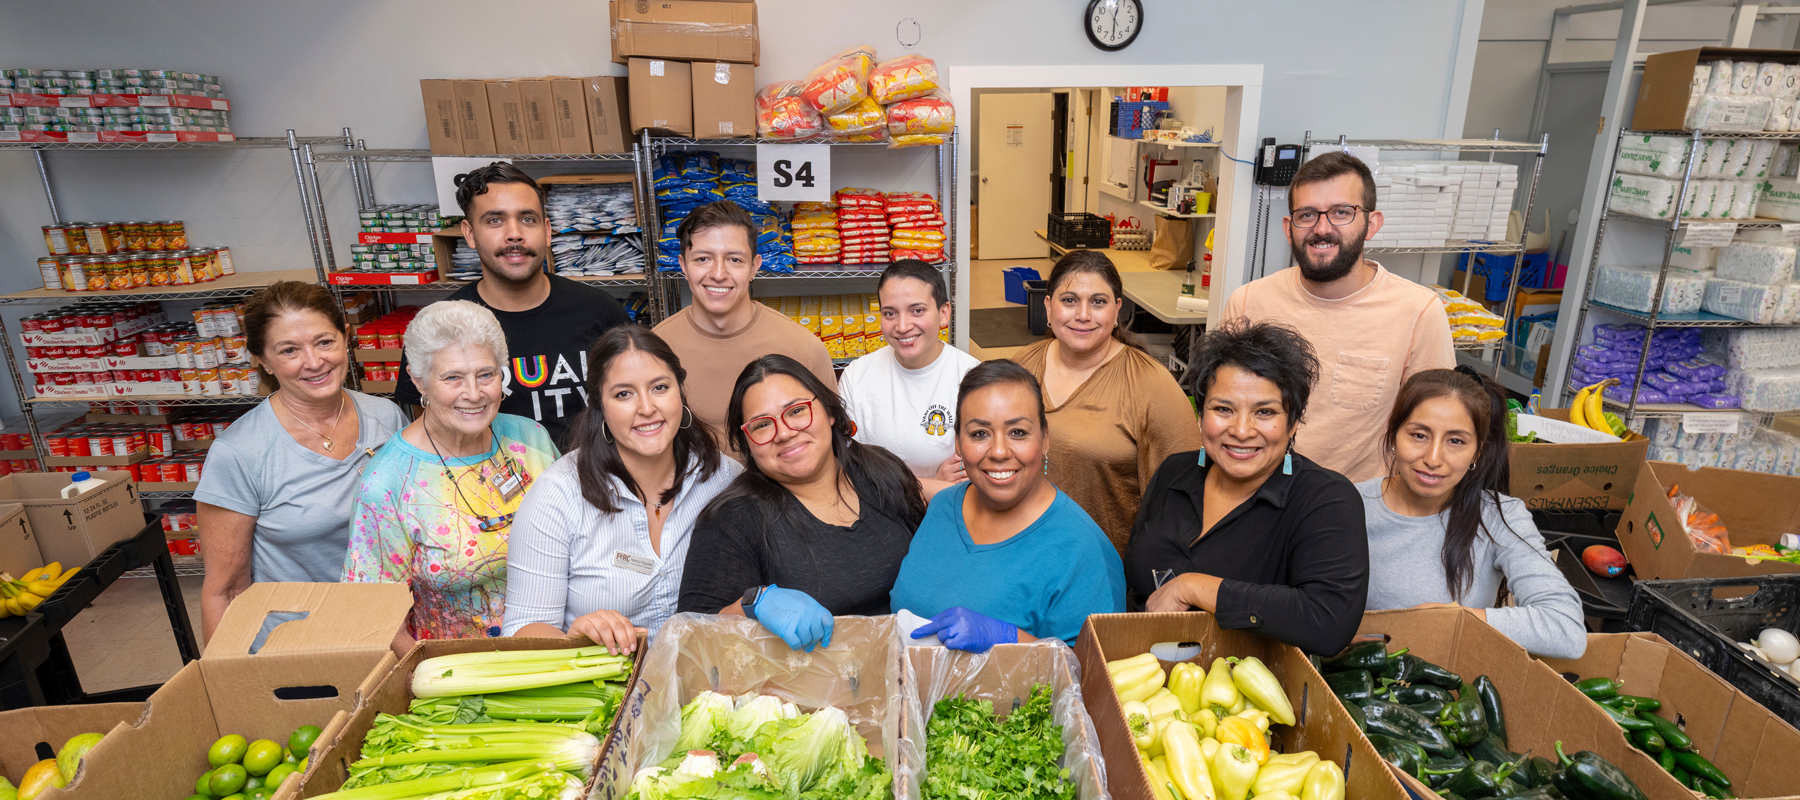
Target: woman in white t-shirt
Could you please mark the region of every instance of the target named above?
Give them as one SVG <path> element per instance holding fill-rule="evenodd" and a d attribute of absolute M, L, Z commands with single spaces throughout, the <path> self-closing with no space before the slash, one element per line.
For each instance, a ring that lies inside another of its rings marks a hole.
<path fill-rule="evenodd" d="M 955 410 L 958 388 L 964 374 L 981 362 L 938 337 L 952 310 L 940 270 L 918 259 L 901 259 L 890 265 L 882 274 L 878 287 L 883 347 L 850 363 L 839 379 L 840 394 L 855 428 L 855 440 L 885 448 L 901 458 L 920 480 L 928 500 L 938 490 L 967 479 L 954 450 Z"/>

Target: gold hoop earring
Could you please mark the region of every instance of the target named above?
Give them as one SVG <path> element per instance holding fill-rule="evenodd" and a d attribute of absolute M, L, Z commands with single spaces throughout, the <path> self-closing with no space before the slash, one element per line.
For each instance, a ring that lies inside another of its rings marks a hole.
<path fill-rule="evenodd" d="M 609 444 L 615 444 L 614 440 L 610 434 L 609 428 L 602 422 L 602 432 L 604 441 Z"/>
<path fill-rule="evenodd" d="M 678 426 L 682 429 L 688 429 L 692 427 L 694 417 L 693 416 L 691 410 L 684 403 L 683 408 L 684 413 L 683 418 L 684 421 Z"/>

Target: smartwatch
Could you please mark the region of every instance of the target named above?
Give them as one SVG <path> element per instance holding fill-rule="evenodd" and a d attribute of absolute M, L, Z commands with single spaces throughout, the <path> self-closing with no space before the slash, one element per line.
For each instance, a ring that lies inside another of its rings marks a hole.
<path fill-rule="evenodd" d="M 741 607 L 745 616 L 753 620 L 757 619 L 755 612 L 755 605 L 762 593 L 766 590 L 767 586 L 753 586 L 745 590 L 741 598 Z"/>

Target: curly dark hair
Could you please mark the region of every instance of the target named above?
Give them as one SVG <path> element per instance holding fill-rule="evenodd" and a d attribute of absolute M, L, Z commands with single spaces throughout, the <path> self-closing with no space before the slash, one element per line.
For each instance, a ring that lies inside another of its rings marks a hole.
<path fill-rule="evenodd" d="M 537 195 L 541 206 L 544 201 L 545 191 L 536 181 L 513 164 L 506 162 L 493 162 L 486 166 L 455 176 L 453 180 L 456 186 L 456 200 L 465 217 L 470 216 L 474 198 L 487 192 L 489 186 L 497 184 L 520 183 L 531 187 Z"/>
<path fill-rule="evenodd" d="M 1275 383 L 1281 393 L 1283 409 L 1291 427 L 1301 422 L 1312 389 L 1320 377 L 1320 363 L 1310 342 L 1293 328 L 1274 322 L 1250 323 L 1238 318 L 1205 333 L 1195 353 L 1190 388 L 1195 398 L 1203 401 L 1221 368 L 1231 365 Z"/>

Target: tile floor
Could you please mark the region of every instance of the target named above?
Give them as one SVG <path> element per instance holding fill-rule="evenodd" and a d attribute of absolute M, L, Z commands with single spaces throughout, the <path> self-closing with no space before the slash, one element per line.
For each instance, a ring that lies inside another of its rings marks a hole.
<path fill-rule="evenodd" d="M 182 666 L 155 579 L 122 578 L 64 628 L 64 635 L 85 691 L 96 692 L 160 683 L 173 676 Z M 974 261 L 971 266 L 971 308 L 1005 307 L 1002 269 L 1022 264 L 1047 275 L 1054 262 L 1049 258 Z M 199 594 L 202 577 L 192 576 L 179 578 L 196 635 L 200 628 Z M 971 354 L 983 359 L 1005 358 L 1021 348 L 984 348 L 971 344 Z M 1119 259 L 1121 270 L 1147 269 L 1140 259 Z"/>

